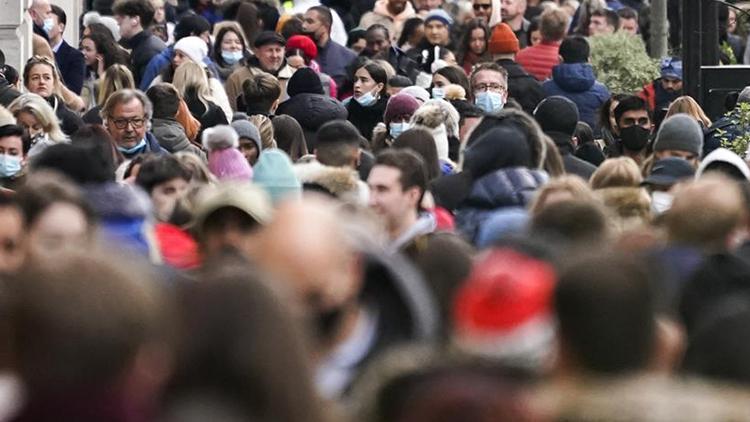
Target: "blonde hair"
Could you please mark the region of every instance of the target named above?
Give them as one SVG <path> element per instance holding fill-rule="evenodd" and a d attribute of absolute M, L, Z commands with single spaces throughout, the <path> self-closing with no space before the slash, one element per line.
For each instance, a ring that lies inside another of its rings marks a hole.
<path fill-rule="evenodd" d="M 391 80 L 389 79 L 396 75 L 396 71 L 392 65 L 386 60 L 382 59 L 373 60 L 375 63 L 382 67 L 385 72 L 387 76 L 387 80 Z"/>
<path fill-rule="evenodd" d="M 665 119 L 676 114 L 687 114 L 695 119 L 705 127 L 709 127 L 712 123 L 700 106 L 692 97 L 686 95 L 684 96 L 680 96 L 671 103 L 666 114 Z"/>
<path fill-rule="evenodd" d="M 207 110 L 210 102 L 214 102 L 211 93 L 208 78 L 206 71 L 203 66 L 190 60 L 186 60 L 176 69 L 172 82 L 176 89 L 185 96 L 188 90 L 194 90 L 199 100 Z"/>
<path fill-rule="evenodd" d="M 136 89 L 133 75 L 129 68 L 121 64 L 115 64 L 107 68 L 99 83 L 99 92 L 97 102 L 98 106 L 103 106 L 112 93 L 125 89 Z"/>
<path fill-rule="evenodd" d="M 214 175 L 210 171 L 203 160 L 197 154 L 187 151 L 175 152 L 173 155 L 190 174 L 190 182 L 196 186 L 203 185 L 212 185 L 217 183 L 218 181 Z"/>
<path fill-rule="evenodd" d="M 538 214 L 549 205 L 546 201 L 551 194 L 559 192 L 566 192 L 571 195 L 571 199 L 595 202 L 595 198 L 591 189 L 585 180 L 577 176 L 571 175 L 565 175 L 551 179 L 547 184 L 538 190 L 529 208 L 529 212 L 533 216 Z"/>
<path fill-rule="evenodd" d="M 276 148 L 276 144 L 273 126 L 271 121 L 268 117 L 261 115 L 251 115 L 248 119 L 258 130 L 260 134 L 262 146 L 263 149 Z"/>
<path fill-rule="evenodd" d="M 61 83 L 61 79 L 59 71 L 55 61 L 54 56 L 49 56 L 46 54 L 34 55 L 28 60 L 24 68 L 23 75 L 23 80 L 24 86 L 28 91 L 29 76 L 34 66 L 41 65 L 45 65 L 51 68 L 53 77 L 53 93 L 58 96 L 62 97 Z"/>
<path fill-rule="evenodd" d="M 31 93 L 26 93 L 16 98 L 9 106 L 9 111 L 17 118 L 21 112 L 30 113 L 42 126 L 45 134 L 47 134 L 49 139 L 54 142 L 65 142 L 67 138 L 62 131 L 57 117 L 54 110 L 41 96 Z"/>
<path fill-rule="evenodd" d="M 638 165 L 630 157 L 620 157 L 605 160 L 592 175 L 589 181 L 591 188 L 595 190 L 614 187 L 639 187 L 643 179 Z"/>

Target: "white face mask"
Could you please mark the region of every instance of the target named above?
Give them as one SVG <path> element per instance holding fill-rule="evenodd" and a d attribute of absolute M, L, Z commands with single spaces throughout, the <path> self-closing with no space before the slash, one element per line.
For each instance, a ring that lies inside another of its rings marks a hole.
<path fill-rule="evenodd" d="M 667 192 L 659 191 L 654 191 L 652 194 L 651 211 L 656 215 L 662 214 L 670 209 L 672 204 L 673 199 L 673 195 Z"/>

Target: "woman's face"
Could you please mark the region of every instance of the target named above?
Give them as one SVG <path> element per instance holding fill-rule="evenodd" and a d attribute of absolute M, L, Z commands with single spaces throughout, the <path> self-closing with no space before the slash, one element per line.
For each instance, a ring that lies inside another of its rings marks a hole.
<path fill-rule="evenodd" d="M 734 34 L 737 28 L 737 23 L 736 12 L 730 8 L 728 16 L 728 33 Z"/>
<path fill-rule="evenodd" d="M 477 55 L 480 55 L 484 53 L 487 45 L 485 39 L 485 31 L 481 28 L 476 28 L 472 30 L 470 38 L 469 47 L 472 52 Z"/>
<path fill-rule="evenodd" d="M 534 46 L 540 44 L 542 40 L 542 38 L 540 30 L 534 30 L 536 31 L 532 31 L 531 36 L 530 35 L 532 46 Z"/>
<path fill-rule="evenodd" d="M 31 254 L 36 256 L 49 254 L 71 245 L 79 245 L 84 247 L 91 241 L 91 229 L 84 213 L 78 206 L 64 202 L 60 202 L 51 205 L 40 215 L 29 231 L 29 246 Z"/>
<path fill-rule="evenodd" d="M 221 42 L 221 47 L 222 51 L 235 52 L 243 50 L 242 42 L 240 38 L 234 31 L 229 31 L 225 33 Z"/>
<path fill-rule="evenodd" d="M 369 92 L 376 96 L 379 92 L 382 87 L 382 84 L 376 83 L 367 70 L 363 66 L 357 70 L 355 74 L 354 91 L 354 97 L 359 97 Z"/>
<path fill-rule="evenodd" d="M 81 45 L 80 49 L 84 57 L 85 62 L 88 67 L 95 69 L 98 67 L 98 61 L 101 56 L 97 52 L 96 47 L 93 41 L 89 38 L 85 38 L 81 41 Z"/>
<path fill-rule="evenodd" d="M 175 69 L 179 67 L 180 65 L 186 61 L 190 61 L 191 59 L 186 55 L 182 52 L 178 50 L 174 50 L 174 56 L 172 61 Z"/>
<path fill-rule="evenodd" d="M 41 123 L 37 119 L 34 115 L 27 111 L 23 111 L 18 114 L 16 119 L 18 124 L 27 130 L 27 131 L 32 138 L 37 135 L 44 133 L 44 129 Z"/>
<path fill-rule="evenodd" d="M 434 87 L 442 88 L 451 83 L 447 78 L 442 75 L 435 73 L 437 74 L 433 74 L 432 82 Z"/>
<path fill-rule="evenodd" d="M 298 69 L 306 66 L 306 64 L 304 58 L 298 55 L 293 55 L 286 58 L 287 62 L 287 64 L 291 67 L 295 69 Z"/>
<path fill-rule="evenodd" d="M 54 84 L 53 69 L 48 65 L 40 63 L 32 66 L 29 72 L 27 81 L 26 82 L 26 87 L 30 92 L 38 94 L 44 98 L 48 98 L 52 95 L 54 88 Z"/>

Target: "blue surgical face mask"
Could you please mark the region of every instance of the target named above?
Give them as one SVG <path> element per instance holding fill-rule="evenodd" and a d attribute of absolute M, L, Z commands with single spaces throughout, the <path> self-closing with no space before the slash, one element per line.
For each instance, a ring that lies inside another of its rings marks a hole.
<path fill-rule="evenodd" d="M 409 129 L 410 129 L 411 125 L 407 122 L 403 122 L 401 123 L 390 123 L 389 126 L 389 133 L 392 139 L 396 139 L 400 134 Z"/>
<path fill-rule="evenodd" d="M 432 98 L 435 99 L 444 99 L 445 97 L 445 92 L 444 88 L 440 87 L 433 87 L 432 90 Z"/>
<path fill-rule="evenodd" d="M 142 139 L 139 143 L 134 146 L 130 148 L 125 148 L 118 146 L 117 149 L 126 156 L 135 154 L 139 152 L 146 147 L 146 143 L 145 139 Z"/>
<path fill-rule="evenodd" d="M 483 91 L 476 95 L 475 104 L 486 113 L 496 113 L 503 109 L 504 105 L 504 100 L 502 94 L 494 92 L 488 91 Z"/>
<path fill-rule="evenodd" d="M 50 32 L 54 25 L 54 21 L 53 18 L 47 18 L 43 20 L 43 25 L 42 30 L 43 28 L 44 32 L 48 34 Z"/>
<path fill-rule="evenodd" d="M 355 97 L 355 99 L 361 106 L 366 107 L 370 106 L 376 103 L 377 102 L 377 98 L 371 93 L 373 92 L 367 92 L 359 97 Z"/>
<path fill-rule="evenodd" d="M 238 62 L 244 57 L 242 51 L 231 52 L 231 51 L 222 50 L 222 59 L 228 64 L 232 65 Z"/>
<path fill-rule="evenodd" d="M 5 154 L 0 154 L 0 177 L 8 178 L 13 176 L 20 172 L 21 168 L 21 163 L 22 159 L 18 156 L 12 156 Z"/>

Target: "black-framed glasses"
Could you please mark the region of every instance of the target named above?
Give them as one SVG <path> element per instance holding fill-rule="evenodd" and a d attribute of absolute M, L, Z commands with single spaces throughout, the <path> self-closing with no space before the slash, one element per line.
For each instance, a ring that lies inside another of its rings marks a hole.
<path fill-rule="evenodd" d="M 477 11 L 481 9 L 487 10 L 491 9 L 492 5 L 491 3 L 487 4 L 473 4 L 473 6 L 472 6 L 475 11 Z"/>
<path fill-rule="evenodd" d="M 491 91 L 496 92 L 504 92 L 506 89 L 506 87 L 502 85 L 494 83 L 478 83 L 480 84 L 476 84 L 473 88 L 475 92 Z"/>
<path fill-rule="evenodd" d="M 130 124 L 134 129 L 138 129 L 143 127 L 146 121 L 146 119 L 142 117 L 137 117 L 135 118 L 126 119 L 124 118 L 112 119 L 111 121 L 117 129 L 121 130 L 126 128 Z"/>

